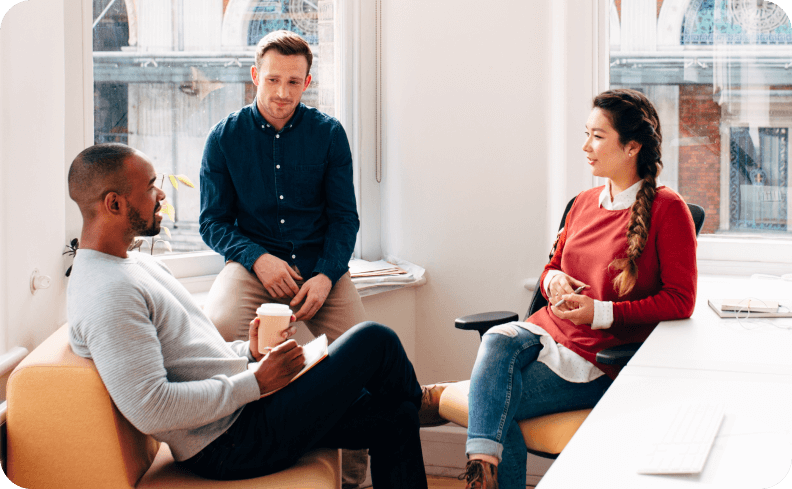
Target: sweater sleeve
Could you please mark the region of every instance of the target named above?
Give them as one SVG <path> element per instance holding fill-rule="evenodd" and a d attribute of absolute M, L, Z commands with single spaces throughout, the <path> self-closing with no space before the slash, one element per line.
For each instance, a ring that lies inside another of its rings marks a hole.
<path fill-rule="evenodd" d="M 540 283 L 544 285 L 541 288 L 541 292 L 544 297 L 549 300 L 548 292 L 549 282 L 545 285 L 549 272 L 554 271 L 562 273 L 561 266 L 561 261 L 564 247 L 566 242 L 568 224 L 570 217 L 568 213 L 567 215 L 564 227 L 560 230 L 556 238 L 553 249 L 551 250 L 552 256 L 550 260 L 546 265 L 542 273 Z"/>
<path fill-rule="evenodd" d="M 242 406 L 259 398 L 259 388 L 253 373 L 246 369 L 232 376 L 220 375 L 197 381 L 175 382 L 170 380 L 165 367 L 162 346 L 147 306 L 152 301 L 143 288 L 128 284 L 118 283 L 101 292 L 105 297 L 114 297 L 112 301 L 95 298 L 100 306 L 91 308 L 76 327 L 80 333 L 71 335 L 78 353 L 89 351 L 103 382 L 120 412 L 137 428 L 144 433 L 151 434 L 159 432 L 201 427 L 230 415 Z M 243 347 L 241 343 L 235 350 L 240 354 Z"/>
<path fill-rule="evenodd" d="M 697 276 L 695 228 L 687 206 L 683 200 L 678 198 L 666 202 L 661 212 L 652 217 L 652 226 L 657 228 L 655 233 L 656 239 L 657 258 L 660 271 L 660 287 L 659 292 L 639 300 L 615 302 L 613 307 L 614 319 L 613 325 L 608 331 L 617 337 L 627 332 L 630 324 L 655 324 L 661 321 L 687 318 L 691 316 L 695 305 Z"/>

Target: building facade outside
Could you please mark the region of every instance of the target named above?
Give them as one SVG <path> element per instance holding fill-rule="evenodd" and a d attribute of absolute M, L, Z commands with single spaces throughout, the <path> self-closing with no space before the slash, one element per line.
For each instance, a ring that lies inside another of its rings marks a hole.
<path fill-rule="evenodd" d="M 255 57 L 254 47 L 261 37 L 274 30 L 285 29 L 299 33 L 311 45 L 314 56 L 312 71 L 313 80 L 302 101 L 329 114 L 334 115 L 334 0 L 93 0 L 94 114 L 95 142 L 122 142 L 142 151 L 152 158 L 156 171 L 163 174 L 184 174 L 196 185 L 205 139 L 211 127 L 230 113 L 253 102 L 256 92 L 249 73 Z M 181 185 L 177 192 L 165 179 L 162 186 L 176 210 L 176 222 L 163 222 L 171 231 L 170 243 L 174 251 L 191 251 L 208 249 L 198 234 L 199 192 Z M 164 252 L 164 245 L 157 243 L 155 253 Z"/>
<path fill-rule="evenodd" d="M 620 0 L 612 2 L 610 27 L 611 49 L 610 86 L 635 88 L 644 92 L 658 106 L 664 135 L 662 182 L 677 190 L 687 201 L 704 206 L 707 216 L 702 233 L 786 236 L 790 229 L 789 172 L 790 132 L 792 128 L 792 27 L 786 13 L 773 3 L 761 0 Z"/>

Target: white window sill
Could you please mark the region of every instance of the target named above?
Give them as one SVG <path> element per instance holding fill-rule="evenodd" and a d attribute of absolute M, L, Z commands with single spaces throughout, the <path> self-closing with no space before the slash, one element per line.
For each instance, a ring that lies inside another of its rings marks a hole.
<path fill-rule="evenodd" d="M 166 255 L 160 255 L 156 257 L 162 261 L 193 296 L 200 305 L 204 304 L 212 284 L 224 265 L 223 257 L 212 251 Z M 362 298 L 402 289 L 421 286 L 426 283 L 423 268 L 404 261 L 390 259 L 395 263 L 409 272 L 414 279 L 400 283 L 388 282 L 386 278 L 379 283 L 374 283 L 370 280 L 353 278 L 352 280 Z"/>

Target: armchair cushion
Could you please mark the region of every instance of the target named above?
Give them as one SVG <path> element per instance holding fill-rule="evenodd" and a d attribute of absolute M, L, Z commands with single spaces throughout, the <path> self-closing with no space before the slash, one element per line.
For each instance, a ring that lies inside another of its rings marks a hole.
<path fill-rule="evenodd" d="M 592 409 L 586 409 L 546 415 L 521 421 L 518 423 L 523 434 L 528 450 L 533 453 L 548 457 L 554 457 L 561 452 L 588 415 Z M 440 399 L 440 415 L 446 419 L 459 425 L 467 427 L 468 423 L 468 394 L 470 381 L 463 381 L 447 386 Z"/>

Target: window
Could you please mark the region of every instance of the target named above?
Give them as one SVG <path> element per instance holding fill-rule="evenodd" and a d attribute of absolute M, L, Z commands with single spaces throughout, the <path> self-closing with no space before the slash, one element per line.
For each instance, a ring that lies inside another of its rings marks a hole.
<path fill-rule="evenodd" d="M 707 215 L 703 229 L 699 257 L 735 259 L 726 248 L 712 256 L 706 254 L 725 240 L 788 240 L 791 231 L 788 192 L 790 184 L 789 159 L 792 122 L 792 81 L 789 52 L 792 47 L 792 26 L 786 12 L 773 3 L 761 0 L 616 0 L 611 3 L 610 24 L 610 87 L 627 87 L 642 91 L 656 104 L 662 124 L 664 169 L 660 176 L 661 182 L 677 190 L 686 200 L 703 206 Z M 778 252 L 769 257 L 742 257 L 750 260 L 787 262 Z"/>
<path fill-rule="evenodd" d="M 184 174 L 197 186 L 204 141 L 211 127 L 229 114 L 254 101 L 255 88 L 250 79 L 250 68 L 255 59 L 254 46 L 262 36 L 274 30 L 285 29 L 296 32 L 308 40 L 314 54 L 313 81 L 301 100 L 331 115 L 335 115 L 335 0 L 93 0 L 94 142 L 121 142 L 147 153 L 159 174 Z M 175 222 L 162 222 L 171 232 L 169 240 L 174 252 L 207 250 L 198 232 L 199 192 L 180 185 L 178 192 L 165 178 L 162 187 L 175 210 Z M 164 244 L 156 243 L 154 253 L 164 252 Z"/>

